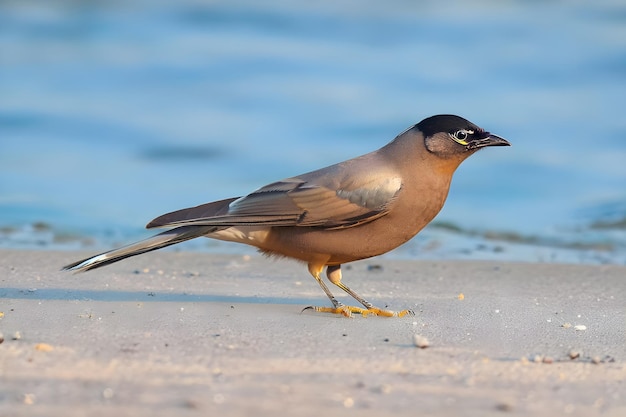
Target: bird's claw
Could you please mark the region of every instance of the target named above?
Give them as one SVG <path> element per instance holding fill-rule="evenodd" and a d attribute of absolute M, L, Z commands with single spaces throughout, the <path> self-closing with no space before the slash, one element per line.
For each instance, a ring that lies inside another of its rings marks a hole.
<path fill-rule="evenodd" d="M 416 314 L 411 310 L 403 310 L 396 312 L 394 311 L 381 309 L 376 307 L 364 308 L 353 306 L 338 305 L 340 306 L 332 307 L 308 306 L 303 309 L 301 313 L 307 310 L 312 310 L 316 312 L 320 312 L 336 314 L 340 314 L 345 317 L 352 318 L 354 314 L 359 314 L 365 317 L 369 316 L 396 317 L 413 316 Z"/>

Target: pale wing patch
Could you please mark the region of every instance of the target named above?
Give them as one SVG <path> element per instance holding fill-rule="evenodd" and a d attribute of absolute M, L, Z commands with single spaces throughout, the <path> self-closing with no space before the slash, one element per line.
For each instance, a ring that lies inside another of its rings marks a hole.
<path fill-rule="evenodd" d="M 383 208 L 391 201 L 402 186 L 402 180 L 396 177 L 387 179 L 381 182 L 377 181 L 372 187 L 362 187 L 351 190 L 347 190 L 343 189 L 337 190 L 336 194 L 341 198 L 349 200 L 350 202 L 371 210 L 379 210 Z"/>
<path fill-rule="evenodd" d="M 257 246 L 265 241 L 270 230 L 266 227 L 250 227 L 243 226 L 239 227 L 231 227 L 217 231 L 207 236 L 215 239 L 233 242 L 249 244 L 252 245 Z"/>

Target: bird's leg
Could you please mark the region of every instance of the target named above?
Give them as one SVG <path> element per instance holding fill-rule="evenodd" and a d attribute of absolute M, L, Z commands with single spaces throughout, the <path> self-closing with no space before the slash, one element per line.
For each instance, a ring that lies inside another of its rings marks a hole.
<path fill-rule="evenodd" d="M 341 265 L 333 265 L 327 267 L 326 273 L 329 280 L 334 284 L 343 290 L 364 306 L 365 309 L 357 307 L 343 306 L 348 309 L 353 313 L 358 313 L 364 316 L 371 314 L 379 316 L 392 317 L 402 317 L 406 315 L 413 315 L 414 313 L 410 310 L 404 310 L 397 312 L 383 309 L 376 307 L 369 302 L 365 300 L 347 286 L 341 282 L 342 277 L 341 270 Z"/>
<path fill-rule="evenodd" d="M 390 317 L 401 317 L 415 314 L 410 310 L 404 310 L 396 312 L 379 308 L 374 306 L 353 291 L 340 281 L 342 277 L 341 272 L 340 265 L 328 266 L 326 273 L 329 280 L 347 293 L 364 306 L 365 308 L 344 305 L 336 299 L 327 286 L 322 280 L 321 273 L 324 267 L 324 263 L 309 263 L 308 267 L 311 274 L 317 281 L 332 303 L 333 307 L 323 307 L 313 306 L 307 307 L 303 310 L 311 309 L 317 312 L 327 312 L 337 314 L 341 314 L 347 317 L 352 317 L 353 312 L 364 316 L 371 315 Z"/>
<path fill-rule="evenodd" d="M 310 263 L 308 266 L 309 271 L 316 280 L 327 296 L 330 300 L 334 307 L 325 307 L 311 306 L 307 307 L 302 311 L 309 309 L 319 312 L 328 312 L 337 314 L 341 314 L 347 317 L 352 317 L 352 312 L 349 307 L 345 306 L 340 302 L 336 299 L 327 286 L 322 280 L 321 275 L 322 269 L 323 271 L 324 264 L 314 264 Z"/>

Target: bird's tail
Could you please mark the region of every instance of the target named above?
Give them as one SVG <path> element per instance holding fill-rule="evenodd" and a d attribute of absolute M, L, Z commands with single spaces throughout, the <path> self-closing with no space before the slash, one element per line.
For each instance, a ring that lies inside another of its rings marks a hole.
<path fill-rule="evenodd" d="M 116 249 L 88 258 L 66 265 L 61 269 L 82 272 L 97 268 L 137 255 L 152 251 L 198 237 L 203 236 L 218 229 L 214 226 L 182 226 L 161 233 L 141 241 Z"/>

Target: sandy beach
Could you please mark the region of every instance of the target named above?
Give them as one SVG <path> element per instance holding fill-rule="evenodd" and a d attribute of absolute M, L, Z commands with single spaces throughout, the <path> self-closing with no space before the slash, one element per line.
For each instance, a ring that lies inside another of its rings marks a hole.
<path fill-rule="evenodd" d="M 0 327 L 4 340 L 0 347 L 0 416 L 223 415 L 233 416 L 316 415 L 439 415 L 626 416 L 626 266 L 599 266 L 478 262 L 370 260 L 356 263 L 344 271 L 344 281 L 374 304 L 392 309 L 413 308 L 416 316 L 390 319 L 358 316 L 351 318 L 301 311 L 306 306 L 329 303 L 304 266 L 290 261 L 241 256 L 169 252 L 148 254 L 81 275 L 58 271 L 62 265 L 91 253 L 0 250 Z M 414 345 L 415 334 L 429 341 L 427 349 Z M 342 301 L 350 301 L 336 290 Z"/>

